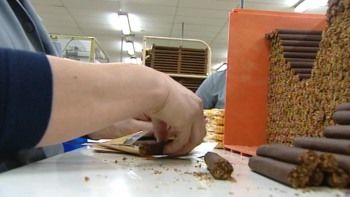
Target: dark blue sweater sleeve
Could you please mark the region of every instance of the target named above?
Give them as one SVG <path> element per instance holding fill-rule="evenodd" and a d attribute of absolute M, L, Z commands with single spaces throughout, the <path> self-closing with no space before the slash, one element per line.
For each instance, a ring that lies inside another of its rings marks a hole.
<path fill-rule="evenodd" d="M 24 149 L 35 147 L 43 136 L 47 128 L 49 121 L 51 112 L 53 93 L 53 80 L 51 68 L 48 60 L 46 54 L 0 48 L 0 155 L 18 151 Z"/>

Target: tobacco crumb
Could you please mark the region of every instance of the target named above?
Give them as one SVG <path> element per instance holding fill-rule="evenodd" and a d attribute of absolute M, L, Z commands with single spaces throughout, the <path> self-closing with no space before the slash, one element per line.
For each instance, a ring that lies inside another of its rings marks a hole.
<path fill-rule="evenodd" d="M 204 187 L 198 187 L 198 190 L 206 190 L 206 188 Z"/>
<path fill-rule="evenodd" d="M 234 195 L 234 193 L 233 192 L 229 192 L 229 195 Z"/>
<path fill-rule="evenodd" d="M 84 177 L 84 181 L 87 182 L 89 181 L 89 177 Z"/>
<path fill-rule="evenodd" d="M 173 168 L 175 172 L 181 172 L 181 170 L 176 168 Z"/>
<path fill-rule="evenodd" d="M 122 160 L 124 161 L 127 160 L 126 156 L 125 158 L 124 156 Z"/>
<path fill-rule="evenodd" d="M 188 188 L 191 190 L 192 190 L 192 187 Z"/>
<path fill-rule="evenodd" d="M 295 196 L 299 196 L 299 194 L 297 193 L 295 193 Z"/>
<path fill-rule="evenodd" d="M 118 163 L 117 159 L 116 161 L 115 159 L 114 163 Z"/>
<path fill-rule="evenodd" d="M 162 171 L 155 170 L 153 173 L 154 174 L 162 174 Z"/>

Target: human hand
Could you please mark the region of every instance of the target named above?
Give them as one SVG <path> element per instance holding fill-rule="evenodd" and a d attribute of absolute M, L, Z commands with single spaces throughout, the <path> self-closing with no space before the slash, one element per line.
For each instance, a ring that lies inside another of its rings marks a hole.
<path fill-rule="evenodd" d="M 125 136 L 142 130 L 143 131 L 153 132 L 153 126 L 149 119 L 144 116 L 143 117 L 133 118 L 125 120 L 119 122 L 102 129 L 92 133 L 87 136 L 92 139 L 113 139 Z"/>
<path fill-rule="evenodd" d="M 171 136 L 176 136 L 176 139 L 172 142 L 166 145 L 163 151 L 164 154 L 173 155 L 181 155 L 186 154 L 192 150 L 193 148 L 201 143 L 206 134 L 205 122 L 203 116 L 203 107 L 201 99 L 192 92 L 166 75 L 163 76 L 167 96 L 163 104 L 148 114 L 152 120 L 154 130 L 154 134 L 157 140 L 164 142 Z"/>

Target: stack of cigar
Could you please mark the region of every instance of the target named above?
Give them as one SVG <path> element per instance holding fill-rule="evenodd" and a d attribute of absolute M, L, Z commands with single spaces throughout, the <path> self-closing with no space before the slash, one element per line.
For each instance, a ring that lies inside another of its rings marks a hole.
<path fill-rule="evenodd" d="M 323 133 L 326 138 L 306 137 L 296 137 L 293 143 L 294 147 L 283 145 L 265 145 L 258 147 L 256 155 L 250 159 L 249 164 L 252 170 L 278 181 L 293 187 L 318 186 L 322 184 L 332 187 L 341 188 L 347 187 L 349 182 L 350 168 L 350 103 L 345 103 L 337 106 L 333 116 L 333 120 L 337 125 L 326 127 Z"/>
<path fill-rule="evenodd" d="M 323 137 L 323 131 L 327 126 L 336 125 L 332 119 L 333 113 L 336 106 L 342 103 L 350 102 L 350 35 L 349 31 L 350 27 L 349 17 L 350 13 L 350 8 L 349 1 L 341 0 L 329 0 L 328 6 L 326 27 L 322 34 L 322 39 L 320 43 L 315 62 L 311 72 L 311 78 L 300 81 L 300 73 L 295 76 L 295 59 L 291 59 L 290 54 L 284 51 L 285 46 L 285 41 L 279 37 L 280 30 L 275 31 L 267 36 L 271 38 L 270 70 L 268 100 L 268 125 L 267 129 L 268 143 L 291 145 L 295 137 Z M 303 60 L 303 64 L 306 65 L 307 61 Z M 306 56 L 311 57 L 311 53 Z M 314 42 L 310 40 L 307 42 Z"/>
<path fill-rule="evenodd" d="M 225 110 L 223 109 L 212 109 L 208 110 L 204 110 L 204 114 L 206 118 L 206 124 L 207 134 L 205 138 L 204 139 L 205 142 L 215 142 L 219 144 L 215 147 L 218 149 L 222 149 L 223 148 L 224 128 L 225 116 L 224 114 Z"/>

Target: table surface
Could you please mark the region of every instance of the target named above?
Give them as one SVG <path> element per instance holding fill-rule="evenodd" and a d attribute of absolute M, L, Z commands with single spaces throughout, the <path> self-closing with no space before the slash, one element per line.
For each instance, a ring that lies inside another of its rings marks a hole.
<path fill-rule="evenodd" d="M 328 197 L 333 196 L 337 197 L 350 196 L 350 190 L 331 189 L 326 187 L 315 187 L 307 189 L 293 189 L 284 185 L 264 177 L 251 171 L 247 165 L 248 158 L 228 151 L 220 150 L 214 150 L 219 154 L 231 162 L 234 166 L 233 180 L 228 181 L 216 180 L 212 179 L 202 159 L 200 158 L 186 159 L 157 159 L 151 160 L 130 155 L 105 153 L 95 153 L 89 147 L 85 147 L 26 166 L 0 174 L 0 196 L 9 196 L 13 197 L 22 196 L 49 197 L 64 196 L 82 196 L 86 197 L 93 196 L 116 196 L 129 197 L 140 196 L 144 197 L 169 196 L 199 196 L 203 197 L 210 196 L 262 196 L 266 197 L 307 196 Z M 197 177 L 193 172 L 204 173 Z"/>

